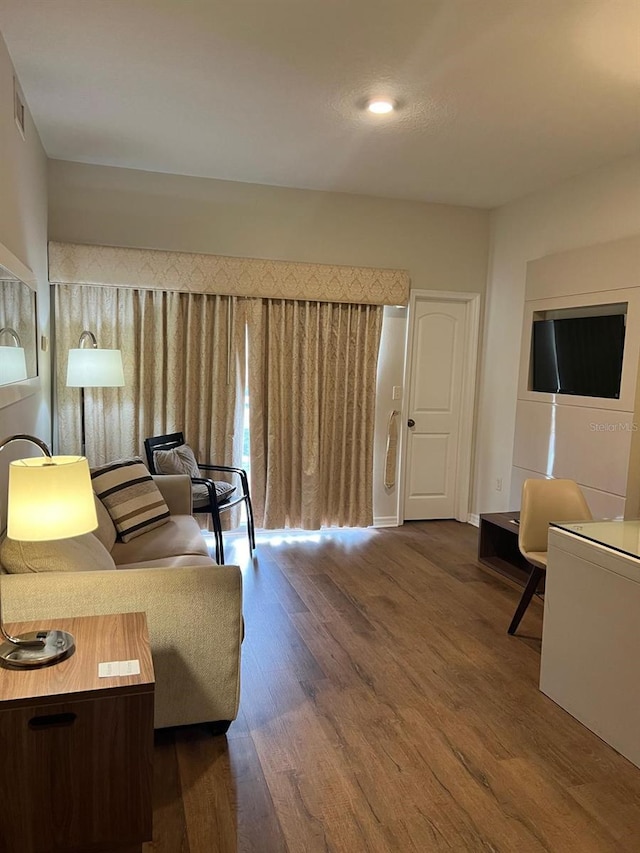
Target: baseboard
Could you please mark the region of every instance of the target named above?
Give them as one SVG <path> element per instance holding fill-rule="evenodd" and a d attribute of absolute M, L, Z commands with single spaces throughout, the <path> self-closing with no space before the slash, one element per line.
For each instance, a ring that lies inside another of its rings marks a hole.
<path fill-rule="evenodd" d="M 402 526 L 402 522 L 400 522 L 396 516 L 389 516 L 387 517 L 375 517 L 372 525 L 374 528 L 395 527 Z M 479 528 L 479 514 L 469 514 L 468 517 L 467 522 Z"/>
<path fill-rule="evenodd" d="M 373 527 L 377 528 L 388 527 L 396 527 L 400 526 L 397 516 L 388 516 L 386 517 L 375 517 L 373 521 Z"/>

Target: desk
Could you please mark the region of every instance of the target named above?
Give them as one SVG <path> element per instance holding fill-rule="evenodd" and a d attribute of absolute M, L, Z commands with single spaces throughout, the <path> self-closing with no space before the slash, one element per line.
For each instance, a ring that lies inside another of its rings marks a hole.
<path fill-rule="evenodd" d="M 640 653 L 640 521 L 595 521 L 552 525 L 549 533 L 548 560 L 542 644 L 540 690 L 640 768 Z"/>
<path fill-rule="evenodd" d="M 153 734 L 153 670 L 144 613 L 132 613 L 11 624 L 8 628 L 11 633 L 54 627 L 73 633 L 76 649 L 73 655 L 54 666 L 32 669 L 0 669 L 0 747 L 3 771 L 0 775 L 0 850 L 24 853 L 87 853 L 127 849 L 127 853 L 140 850 L 142 841 L 151 840 L 151 801 Z M 98 678 L 98 662 L 139 659 L 141 674 Z"/>

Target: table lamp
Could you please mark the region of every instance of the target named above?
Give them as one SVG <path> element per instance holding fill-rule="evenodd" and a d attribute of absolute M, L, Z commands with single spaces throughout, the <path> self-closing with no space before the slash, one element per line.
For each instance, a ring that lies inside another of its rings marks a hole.
<path fill-rule="evenodd" d="M 0 385 L 2 385 L 27 379 L 27 369 L 26 364 L 25 351 L 21 344 L 20 338 L 15 330 L 9 327 L 5 327 L 0 330 L 0 339 L 4 335 L 10 336 L 13 342 L 10 346 L 0 345 Z"/>
<path fill-rule="evenodd" d="M 83 456 L 52 456 L 46 444 L 33 436 L 18 434 L 9 437 L 0 443 L 0 452 L 11 442 L 22 440 L 34 443 L 44 455 L 10 462 L 7 510 L 7 537 L 16 541 L 31 542 L 65 539 L 90 532 L 98 527 L 88 462 Z M 0 608 L 0 635 L 3 642 L 0 648 L 0 659 L 7 665 L 17 667 L 36 667 L 55 663 L 71 654 L 75 648 L 73 635 L 57 629 L 41 630 L 13 637 L 4 630 Z"/>
<path fill-rule="evenodd" d="M 117 349 L 100 349 L 97 345 L 97 339 L 92 332 L 84 330 L 79 337 L 78 348 L 69 350 L 66 387 L 80 387 L 81 405 L 81 452 L 84 457 L 86 451 L 85 414 L 85 403 L 84 388 L 89 387 L 119 387 L 124 386 L 124 376 L 122 362 L 121 351 Z M 90 347 L 83 346 L 86 341 L 90 342 Z"/>

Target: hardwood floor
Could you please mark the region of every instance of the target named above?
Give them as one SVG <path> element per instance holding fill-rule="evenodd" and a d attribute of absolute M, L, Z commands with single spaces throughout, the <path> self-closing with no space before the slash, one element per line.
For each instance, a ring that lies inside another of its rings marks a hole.
<path fill-rule="evenodd" d="M 226 560 L 243 566 L 246 628 L 240 714 L 225 737 L 212 737 L 204 725 L 157 732 L 155 754 L 154 842 L 144 846 L 145 853 L 281 852 L 466 851 L 593 853 L 640 850 L 640 771 L 538 691 L 542 607 L 532 602 L 515 638 L 505 633 L 521 592 L 476 563 L 477 529 L 449 521 L 410 523 L 401 528 L 302 534 L 259 534 L 257 551 L 250 562 L 245 537 L 225 537 Z"/>

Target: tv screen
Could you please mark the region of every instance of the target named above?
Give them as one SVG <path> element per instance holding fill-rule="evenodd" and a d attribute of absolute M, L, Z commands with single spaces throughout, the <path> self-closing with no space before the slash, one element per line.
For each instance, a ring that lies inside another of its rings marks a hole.
<path fill-rule="evenodd" d="M 620 390 L 625 331 L 625 314 L 541 320 L 533 322 L 532 349 L 533 374 L 531 390 L 554 393 L 606 398 L 619 398 Z"/>

